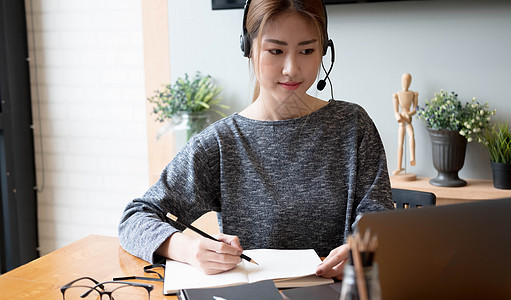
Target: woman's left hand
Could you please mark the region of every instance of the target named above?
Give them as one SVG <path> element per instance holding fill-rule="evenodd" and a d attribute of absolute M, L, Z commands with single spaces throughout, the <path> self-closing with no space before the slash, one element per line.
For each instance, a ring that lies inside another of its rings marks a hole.
<path fill-rule="evenodd" d="M 329 254 L 317 268 L 316 271 L 316 275 L 328 278 L 334 278 L 342 280 L 344 265 L 347 261 L 349 254 L 349 249 L 348 245 L 344 244 L 332 250 Z"/>

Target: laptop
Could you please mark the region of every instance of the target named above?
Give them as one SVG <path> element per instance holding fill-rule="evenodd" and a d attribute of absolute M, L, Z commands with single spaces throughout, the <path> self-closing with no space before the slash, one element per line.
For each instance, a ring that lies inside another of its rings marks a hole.
<path fill-rule="evenodd" d="M 508 199 L 488 200 L 460 204 L 397 210 L 366 214 L 360 220 L 358 224 L 359 231 L 363 234 L 367 228 L 378 235 L 378 246 L 375 256 L 379 269 L 379 276 L 383 299 L 511 299 L 511 198 Z"/>

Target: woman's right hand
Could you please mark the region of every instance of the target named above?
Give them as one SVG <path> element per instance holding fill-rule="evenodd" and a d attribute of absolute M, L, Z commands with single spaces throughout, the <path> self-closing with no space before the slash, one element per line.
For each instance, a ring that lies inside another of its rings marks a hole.
<path fill-rule="evenodd" d="M 215 237 L 220 241 L 216 241 L 202 237 L 193 237 L 179 233 L 175 233 L 158 249 L 157 253 L 161 255 L 160 248 L 167 248 L 166 255 L 163 256 L 179 261 L 185 262 L 195 267 L 207 275 L 216 274 L 227 271 L 234 268 L 241 260 L 240 256 L 243 250 L 240 245 L 238 237 L 229 235 L 220 234 Z"/>

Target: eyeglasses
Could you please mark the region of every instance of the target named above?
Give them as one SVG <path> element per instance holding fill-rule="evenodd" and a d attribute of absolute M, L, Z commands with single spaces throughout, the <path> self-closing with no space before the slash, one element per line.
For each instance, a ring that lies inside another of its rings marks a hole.
<path fill-rule="evenodd" d="M 164 271 L 165 269 L 165 265 L 161 264 L 153 264 L 144 267 L 144 272 L 150 274 L 157 274 L 158 278 L 152 277 L 129 276 L 123 277 L 119 277 L 113 278 L 114 281 L 135 280 L 142 280 L 153 281 L 161 282 L 165 281 L 163 275 L 159 273 L 160 272 L 153 270 L 156 269 L 160 268 Z"/>
<path fill-rule="evenodd" d="M 92 278 L 88 277 L 82 277 L 77 279 L 76 279 L 61 287 L 61 290 L 64 300 L 69 299 L 67 300 L 80 299 L 99 300 L 103 299 L 103 295 L 108 295 L 109 300 L 124 299 L 134 295 L 141 297 L 148 296 L 144 299 L 150 300 L 150 293 L 153 289 L 153 285 L 134 282 L 112 281 L 99 282 Z M 112 287 L 105 291 L 105 286 Z"/>

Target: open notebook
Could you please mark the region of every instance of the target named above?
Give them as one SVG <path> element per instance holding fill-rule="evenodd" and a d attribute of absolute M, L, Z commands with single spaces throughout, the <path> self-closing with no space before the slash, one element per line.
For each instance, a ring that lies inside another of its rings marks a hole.
<path fill-rule="evenodd" d="M 315 251 L 311 249 L 303 250 L 254 249 L 256 250 L 245 250 L 244 253 L 260 264 L 258 265 L 253 264 L 244 260 L 233 269 L 223 273 L 212 275 L 206 275 L 192 266 L 179 262 L 167 259 L 164 284 L 164 294 L 172 294 L 181 289 L 220 287 L 251 283 L 270 279 L 274 280 L 276 286 L 280 288 L 308 286 L 333 283 L 333 280 L 316 276 L 315 271 L 321 260 Z"/>

